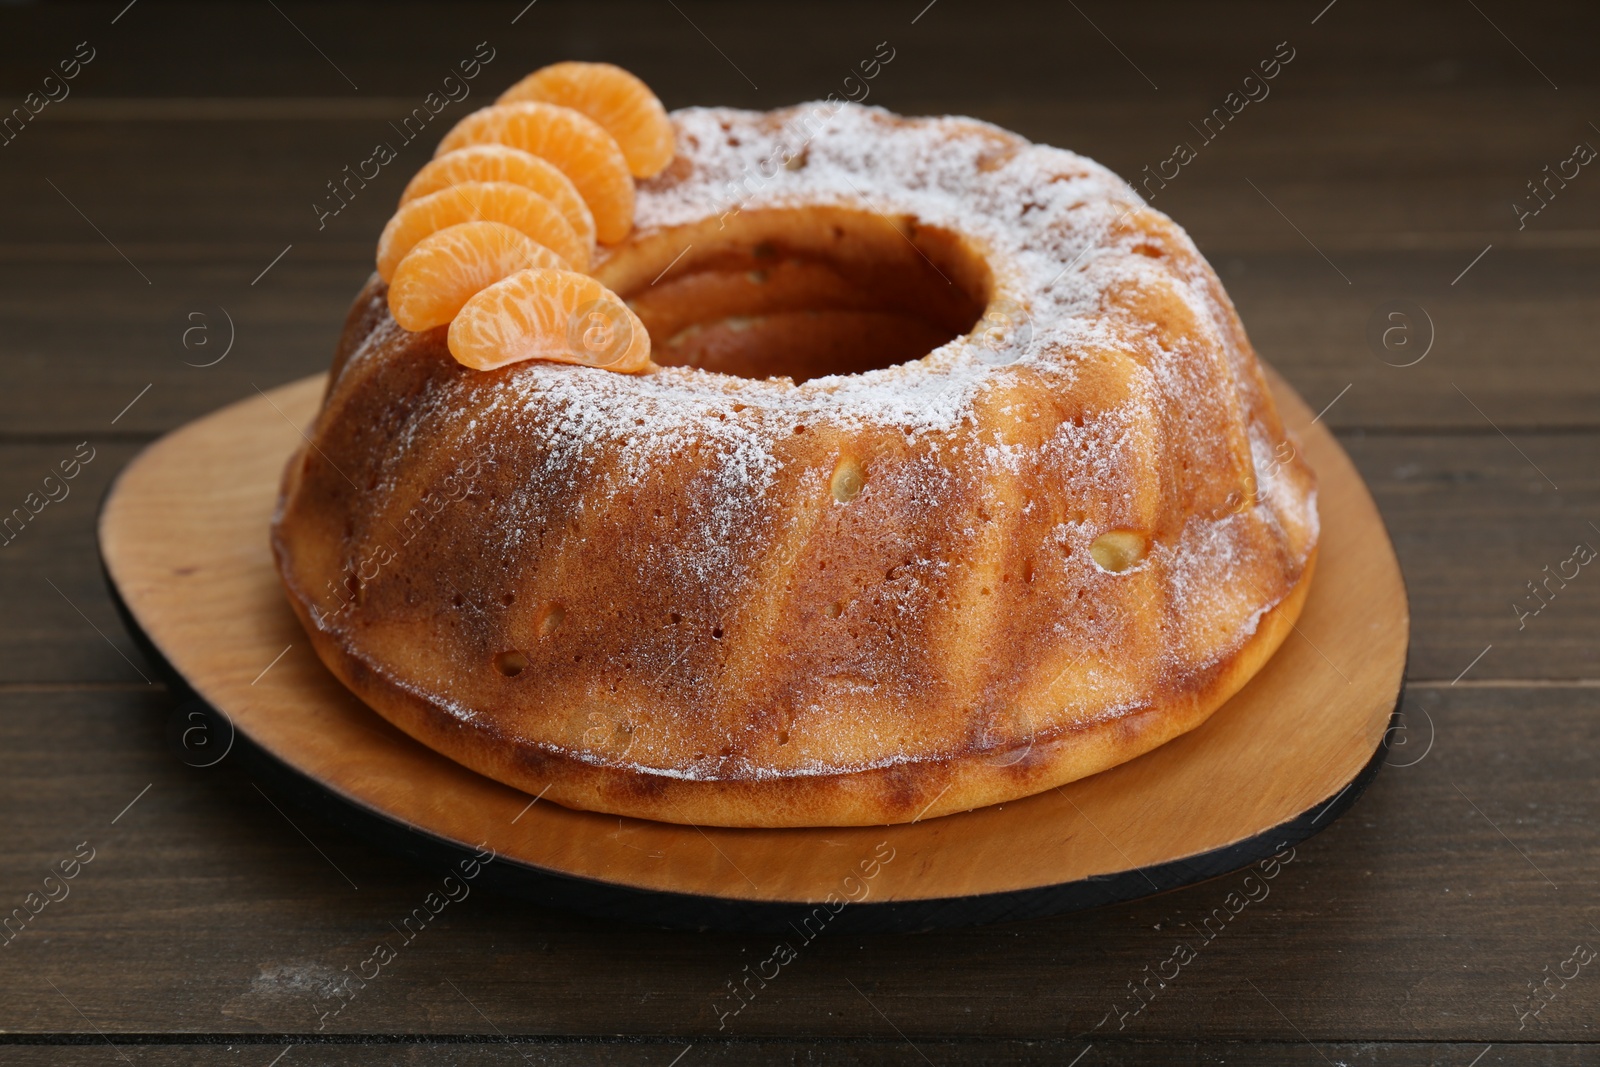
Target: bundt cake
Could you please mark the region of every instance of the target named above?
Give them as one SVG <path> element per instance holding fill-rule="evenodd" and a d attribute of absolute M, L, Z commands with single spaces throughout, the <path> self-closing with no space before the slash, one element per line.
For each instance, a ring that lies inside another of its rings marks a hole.
<path fill-rule="evenodd" d="M 671 113 L 676 153 L 637 185 L 632 232 L 596 249 L 590 275 L 649 334 L 631 372 L 536 358 L 482 370 L 451 357 L 457 325 L 402 329 L 377 276 L 357 298 L 340 341 L 324 405 L 285 478 L 271 539 L 290 601 L 327 666 L 370 707 L 425 744 L 484 774 L 568 807 L 683 823 L 762 827 L 904 823 L 1031 795 L 1133 758 L 1200 724 L 1265 663 L 1291 628 L 1307 591 L 1319 539 L 1313 476 L 1288 440 L 1243 327 L 1217 277 L 1182 230 L 1101 165 L 968 118 L 901 118 L 877 108 L 827 102 L 767 113 L 697 107 Z"/>

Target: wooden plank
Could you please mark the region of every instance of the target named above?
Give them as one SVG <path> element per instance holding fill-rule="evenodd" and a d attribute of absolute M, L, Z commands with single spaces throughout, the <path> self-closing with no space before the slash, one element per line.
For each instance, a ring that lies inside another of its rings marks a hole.
<path fill-rule="evenodd" d="M 1081 1067 L 1160 1067 L 1164 1065 L 1252 1067 L 1327 1067 L 1328 1061 L 1351 1067 L 1383 1067 L 1397 1063 L 1426 1067 L 1574 1067 L 1593 1062 L 1594 1044 L 1508 1044 L 1412 1042 L 1185 1042 L 1180 1045 L 1104 1041 L 1091 1044 L 1073 1040 L 953 1041 L 939 1038 L 805 1041 L 758 1040 L 738 1042 L 648 1040 L 631 1042 L 468 1041 L 312 1044 L 230 1040 L 228 1044 L 182 1045 L 159 1043 L 111 1045 L 91 1036 L 93 1044 L 10 1047 L 6 1062 L 24 1067 L 40 1064 L 94 1067 L 117 1061 L 112 1049 L 134 1065 L 157 1064 L 200 1067 L 226 1063 L 234 1067 L 270 1067 L 281 1053 L 283 1067 L 437 1064 L 442 1062 L 480 1067 L 570 1067 L 613 1064 L 622 1067 L 699 1067 L 710 1064 L 777 1063 L 922 1067 L 927 1063 L 978 1063 L 1017 1067 L 1047 1064 L 1070 1065 L 1079 1054 Z"/>
<path fill-rule="evenodd" d="M 290 252 L 256 285 L 249 284 L 283 247 L 253 254 L 146 261 L 140 265 L 158 284 L 148 287 L 115 255 L 91 261 L 0 262 L 0 315 L 8 327 L 0 341 L 0 431 L 5 437 L 99 435 L 109 432 L 149 435 L 175 427 L 228 402 L 327 367 L 350 301 L 373 268 L 367 258 L 322 260 Z M 85 293 L 93 293 L 93 312 L 85 313 Z"/>
<path fill-rule="evenodd" d="M 1489 428 L 1477 437 L 1348 436 L 1342 440 L 1379 503 L 1405 573 L 1413 612 L 1413 639 L 1408 678 L 1451 680 L 1471 668 L 1469 679 L 1520 678 L 1594 678 L 1600 657 L 1600 581 L 1590 581 L 1581 560 L 1592 555 L 1574 550 L 1580 543 L 1599 551 L 1595 438 L 1585 434 L 1503 437 Z M 1567 582 L 1547 575 L 1578 575 Z"/>
<path fill-rule="evenodd" d="M 99 502 L 115 473 L 139 449 L 137 443 L 110 442 L 96 436 L 23 446 L 0 446 L 1 517 L 10 519 L 0 551 L 0 598 L 8 607 L 0 638 L 0 682 L 115 683 L 147 686 L 160 678 L 124 632 L 113 608 L 99 568 L 94 529 Z M 62 473 L 77 472 L 69 481 Z M 20 507 L 26 523 L 15 512 Z"/>
<path fill-rule="evenodd" d="M 134 693 L 0 693 L 0 809 L 7 825 L 0 902 L 11 909 L 84 840 L 96 850 L 64 899 L 46 906 L 0 954 L 0 1029 L 29 1034 L 105 1033 L 316 1034 L 321 1013 L 342 1004 L 331 983 L 389 939 L 397 957 L 329 1019 L 321 1035 L 399 1033 L 722 1039 L 891 1039 L 883 1013 L 910 1038 L 1252 1042 L 1338 1041 L 1477 1041 L 1589 1042 L 1600 988 L 1584 971 L 1519 1030 L 1530 984 L 1558 971 L 1577 943 L 1600 947 L 1592 920 L 1592 887 L 1600 876 L 1600 785 L 1590 754 L 1600 742 L 1600 687 L 1469 689 L 1444 685 L 1415 690 L 1409 698 L 1407 743 L 1353 811 L 1299 850 L 1271 879 L 1234 875 L 1144 901 L 1023 924 L 878 937 L 820 934 L 736 1015 L 724 983 L 769 957 L 775 936 L 672 933 L 594 921 L 474 891 L 406 940 L 394 929 L 444 874 L 391 857 L 295 808 L 276 810 L 228 760 L 205 771 L 182 766 L 168 743 L 164 701 Z M 1141 1011 L 1136 986 L 1183 942 L 1195 954 Z M 1537 722 L 1507 743 L 1506 722 Z"/>
<path fill-rule="evenodd" d="M 1570 184 L 1553 181 L 1549 204 L 1521 226 L 1510 204 L 1522 197 L 1530 211 L 1540 205 L 1526 186 L 1569 156 L 1577 142 L 1600 142 L 1582 114 L 1552 105 L 1548 88 L 1489 93 L 1416 89 L 1385 96 L 1313 94 L 1291 81 L 1298 72 L 1291 67 L 1279 77 L 1280 92 L 1248 107 L 1210 141 L 1194 128 L 1218 102 L 1202 96 L 1173 101 L 1105 104 L 1077 99 L 996 100 L 987 96 L 983 117 L 1045 143 L 1060 144 L 1096 158 L 1136 185 L 1151 203 L 1183 223 L 1205 248 L 1306 248 L 1308 240 L 1329 252 L 1395 247 L 1403 235 L 1426 244 L 1458 244 L 1475 253 L 1489 241 L 1555 241 L 1558 234 L 1592 234 L 1600 208 L 1600 196 L 1587 188 L 1582 169 Z M 1170 181 L 1156 180 L 1179 142 L 1190 146 L 1197 158 L 1182 167 L 1166 165 Z"/>
<path fill-rule="evenodd" d="M 1356 284 L 1346 286 L 1324 260 L 1312 253 L 1211 255 L 1261 357 L 1283 371 L 1315 409 L 1337 400 L 1323 418 L 1342 431 L 1420 430 L 1494 432 L 1484 413 L 1509 434 L 1534 428 L 1594 427 L 1600 419 L 1600 385 L 1587 339 L 1600 331 L 1600 310 L 1591 296 L 1600 280 L 1592 252 L 1492 250 L 1454 287 L 1450 283 L 1482 248 L 1471 252 L 1338 253 L 1337 262 Z"/>
<path fill-rule="evenodd" d="M 1313 22 L 1322 5 L 1291 11 L 1260 1 L 1209 5 L 1203 18 L 1176 0 L 1120 7 L 1114 4 L 1040 5 L 1019 0 L 968 7 L 941 4 L 918 17 L 923 5 L 862 7 L 840 1 L 784 5 L 755 20 L 734 0 L 698 0 L 681 15 L 646 0 L 591 6 L 569 0 L 545 0 L 513 24 L 523 5 L 460 3 L 444 21 L 425 5 L 386 7 L 380 18 L 366 5 L 285 7 L 294 25 L 268 8 L 144 5 L 110 25 L 123 3 L 113 3 L 7 12 L 0 54 L 7 97 L 30 90 L 63 49 L 91 34 L 104 51 L 89 69 L 83 91 L 149 95 L 226 94 L 354 94 L 407 95 L 486 36 L 524 70 L 556 58 L 607 58 L 692 97 L 761 107 L 841 79 L 863 51 L 887 35 L 925 57 L 917 67 L 908 58 L 904 77 L 920 87 L 938 89 L 958 80 L 1036 95 L 1065 89 L 1100 96 L 1155 94 L 1145 74 L 1170 93 L 1218 70 L 1245 72 L 1285 36 L 1310 53 L 1302 75 L 1308 88 L 1330 93 L 1348 88 L 1357 57 L 1361 82 L 1380 92 L 1429 86 L 1551 87 L 1486 18 L 1445 0 L 1401 6 L 1346 2 Z M 1542 7 L 1542 19 L 1513 27 L 1505 9 L 1485 9 L 1564 91 L 1579 91 L 1596 80 L 1584 46 L 1594 12 L 1577 2 Z M 319 58 L 306 36 L 330 57 Z"/>
<path fill-rule="evenodd" d="M 1580 239 L 1592 247 L 1600 224 L 1600 201 L 1581 172 L 1571 182 L 1551 185 L 1548 206 L 1520 222 L 1512 202 L 1539 207 L 1526 186 L 1571 155 L 1576 142 L 1600 142 L 1582 114 L 1547 101 L 1539 91 L 1416 93 L 1399 105 L 1390 93 L 1316 98 L 1281 75 L 1284 90 L 1247 109 L 1209 143 L 1193 127 L 1218 101 L 1210 94 L 1109 102 L 1084 95 L 1035 97 L 916 95 L 895 84 L 893 65 L 881 74 L 883 104 L 910 114 L 970 114 L 1097 159 L 1139 185 L 1154 206 L 1180 220 L 1207 249 L 1305 250 L 1308 240 L 1329 252 L 1393 247 L 1400 236 L 1475 253 L 1490 241 L 1533 243 Z M 410 104 L 400 97 L 383 117 L 246 119 L 259 104 L 242 103 L 241 116 L 145 121 L 43 119 L 5 148 L 12 164 L 0 173 L 0 193 L 13 208 L 0 223 L 0 243 L 96 241 L 95 226 L 120 247 L 167 242 L 257 242 L 267 245 L 374 240 L 408 177 L 430 157 L 436 141 L 475 101 L 446 108 L 409 145 L 396 129 Z M 326 183 L 343 181 L 381 140 L 400 154 L 370 182 L 356 181 L 333 196 Z M 1151 179 L 1180 141 L 1198 154 L 1168 182 Z M 767 97 L 761 106 L 781 106 L 831 91 L 832 81 L 819 81 L 810 93 Z M 127 164 L 112 175 L 102 164 L 109 153 Z M 495 71 L 495 91 L 516 75 Z M 1230 73 L 1213 94 L 1224 96 L 1234 80 Z M 694 102 L 727 102 L 714 95 Z"/>
<path fill-rule="evenodd" d="M 0 182 L 5 195 L 17 198 L 0 226 L 0 243 L 50 243 L 103 240 L 126 250 L 152 244 L 249 243 L 279 249 L 292 242 L 308 247 L 326 242 L 359 240 L 374 243 L 410 175 L 431 157 L 434 143 L 466 108 L 458 107 L 435 118 L 425 138 L 408 143 L 383 120 L 212 122 L 39 122 L 5 149 L 14 155 Z M 336 199 L 327 183 L 345 179 L 342 167 L 357 168 L 383 140 L 400 154 L 371 181 L 352 178 L 349 189 Z M 115 175 L 103 165 L 108 156 L 123 161 Z M 134 281 L 145 267 L 130 251 Z M 326 218 L 312 207 L 320 201 Z"/>

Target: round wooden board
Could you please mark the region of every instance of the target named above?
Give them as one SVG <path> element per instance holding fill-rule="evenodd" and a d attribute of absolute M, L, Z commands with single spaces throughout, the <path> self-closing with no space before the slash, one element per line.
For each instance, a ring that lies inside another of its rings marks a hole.
<path fill-rule="evenodd" d="M 1140 897 L 1234 870 L 1321 830 L 1352 802 L 1380 765 L 1405 666 L 1409 621 L 1403 579 L 1376 507 L 1348 457 L 1289 387 L 1269 371 L 1279 408 L 1318 475 L 1322 538 L 1316 575 L 1296 630 L 1262 671 L 1203 726 L 1129 763 L 1030 799 L 897 826 L 763 830 L 681 826 L 564 809 L 478 775 L 412 740 L 362 704 L 321 665 L 285 599 L 269 552 L 267 530 L 281 471 L 314 417 L 326 380 L 318 375 L 221 409 L 156 441 L 121 473 L 104 503 L 98 534 L 107 575 L 134 630 L 218 718 L 214 726 L 260 774 L 327 815 L 417 855 L 449 858 L 484 844 L 498 855 L 484 870 L 502 887 L 600 915 L 668 926 L 896 930 L 1022 918 Z"/>

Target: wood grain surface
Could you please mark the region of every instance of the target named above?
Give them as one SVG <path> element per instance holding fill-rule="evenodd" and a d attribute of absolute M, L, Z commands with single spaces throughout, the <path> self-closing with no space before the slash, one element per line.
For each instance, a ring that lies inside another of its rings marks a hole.
<path fill-rule="evenodd" d="M 728 0 L 452 5 L 114 3 L 0 7 L 0 94 L 10 109 L 82 40 L 98 51 L 71 89 L 0 152 L 0 507 L 12 508 L 84 440 L 96 457 L 0 556 L 0 914 L 19 906 L 85 841 L 96 857 L 0 951 L 0 1063 L 614 1062 L 1051 1063 L 1579 1064 L 1595 1060 L 1600 979 L 1590 968 L 1531 997 L 1581 944 L 1600 949 L 1600 639 L 1600 580 L 1585 570 L 1520 627 L 1512 605 L 1583 540 L 1600 548 L 1600 375 L 1595 369 L 1600 179 L 1586 168 L 1520 229 L 1511 204 L 1583 139 L 1600 146 L 1596 11 L 1580 3 L 1136 3 L 736 4 Z M 403 174 L 386 175 L 319 232 L 311 202 L 482 39 L 498 49 L 483 94 L 555 58 L 605 58 L 636 69 L 669 103 L 771 107 L 828 94 L 883 39 L 898 50 L 867 101 L 905 112 L 972 113 L 1095 157 L 1129 176 L 1156 162 L 1284 39 L 1298 52 L 1277 80 L 1153 202 L 1186 227 L 1216 266 L 1259 348 L 1333 428 L 1370 488 L 1394 540 L 1413 608 L 1406 739 L 1421 760 L 1387 768 L 1348 816 L 1298 849 L 1263 900 L 1242 910 L 1146 1005 L 1135 989 L 1235 887 L 1226 879 L 1131 904 L 1017 925 L 910 936 L 820 938 L 737 1015 L 725 1019 L 728 983 L 771 952 L 770 938 L 625 928 L 479 893 L 444 912 L 335 1016 L 334 977 L 361 964 L 442 877 L 262 795 L 236 766 L 187 767 L 170 737 L 185 725 L 117 622 L 95 561 L 93 516 L 109 479 L 148 440 L 214 408 L 321 370 Z M 1383 302 L 1403 297 L 1427 310 L 1436 344 L 1418 365 L 1392 367 L 1368 344 L 1367 327 Z M 178 343 L 183 315 L 220 306 L 237 324 L 235 349 L 212 367 Z"/>

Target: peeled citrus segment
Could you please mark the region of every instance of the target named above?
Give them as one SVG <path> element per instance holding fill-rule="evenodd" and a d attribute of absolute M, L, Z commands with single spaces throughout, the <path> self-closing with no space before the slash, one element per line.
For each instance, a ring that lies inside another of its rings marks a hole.
<path fill-rule="evenodd" d="M 449 326 L 448 347 L 458 362 L 473 369 L 490 370 L 526 360 L 546 360 L 603 368 L 624 373 L 637 373 L 650 368 L 650 338 L 642 323 L 621 298 L 590 276 L 565 270 L 535 269 L 520 271 L 482 290 L 466 302 Z"/>
<path fill-rule="evenodd" d="M 383 281 L 390 281 L 401 259 L 423 238 L 449 226 L 472 221 L 503 222 L 556 252 L 570 264 L 585 271 L 590 265 L 590 249 L 554 204 L 523 186 L 501 182 L 465 182 L 403 204 L 380 235 L 376 267 Z"/>
<path fill-rule="evenodd" d="M 497 103 L 532 101 L 551 103 L 580 111 L 604 127 L 620 145 L 633 177 L 651 178 L 665 168 L 675 154 L 675 132 L 663 104 L 642 80 L 622 68 L 607 63 L 562 62 L 542 68 L 518 82 L 499 97 Z"/>
<path fill-rule="evenodd" d="M 471 297 L 487 287 L 519 271 L 531 268 L 570 269 L 558 254 L 504 223 L 479 221 L 449 226 L 422 239 L 401 259 L 390 282 L 387 297 L 392 316 L 407 331 L 418 332 L 449 323 Z"/>
<path fill-rule="evenodd" d="M 619 242 L 632 229 L 635 189 L 620 146 L 602 126 L 573 109 L 545 103 L 521 102 L 491 106 L 467 115 L 446 134 L 435 153 L 436 157 L 474 144 L 497 143 L 516 148 L 548 160 L 570 178 L 594 216 L 598 240 L 608 244 Z"/>
<path fill-rule="evenodd" d="M 479 144 L 448 153 L 429 162 L 410 181 L 400 199 L 402 205 L 417 198 L 469 181 L 507 182 L 524 186 L 550 201 L 559 209 L 581 238 L 591 245 L 596 240 L 594 219 L 587 205 L 570 179 L 552 163 L 535 155 L 500 144 Z"/>

